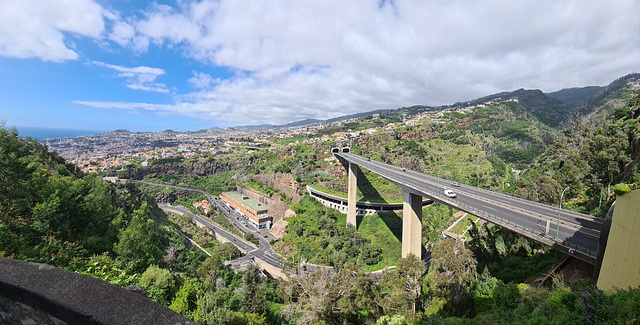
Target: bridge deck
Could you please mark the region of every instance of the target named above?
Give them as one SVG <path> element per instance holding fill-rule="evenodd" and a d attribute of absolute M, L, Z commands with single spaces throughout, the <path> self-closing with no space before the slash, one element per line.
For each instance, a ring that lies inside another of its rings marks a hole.
<path fill-rule="evenodd" d="M 463 184 L 458 187 L 453 187 L 449 181 L 421 173 L 404 169 L 358 156 L 350 153 L 334 153 L 335 156 L 344 161 L 355 164 L 374 172 L 404 189 L 421 196 L 430 198 L 516 232 L 594 265 L 602 226 L 602 220 L 583 214 L 547 205 L 486 190 Z M 452 190 L 457 194 L 457 198 L 451 198 L 444 195 L 445 188 Z"/>

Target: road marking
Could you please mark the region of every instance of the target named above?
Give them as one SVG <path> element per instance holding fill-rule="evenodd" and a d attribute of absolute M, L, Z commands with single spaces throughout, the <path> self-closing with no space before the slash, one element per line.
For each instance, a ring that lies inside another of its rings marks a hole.
<path fill-rule="evenodd" d="M 484 208 L 492 210 L 497 211 L 496 209 L 485 205 L 482 205 Z"/>

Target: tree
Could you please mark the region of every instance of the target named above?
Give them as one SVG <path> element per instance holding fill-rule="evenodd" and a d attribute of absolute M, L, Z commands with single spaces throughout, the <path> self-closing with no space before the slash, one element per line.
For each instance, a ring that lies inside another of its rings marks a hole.
<path fill-rule="evenodd" d="M 150 210 L 145 202 L 141 207 L 133 212 L 131 220 L 127 226 L 118 236 L 119 240 L 114 247 L 114 251 L 121 257 L 132 262 L 132 269 L 139 272 L 160 259 L 162 255 L 159 246 L 158 236 L 156 232 L 154 220 L 149 219 Z"/>
<path fill-rule="evenodd" d="M 554 179 L 548 176 L 543 176 L 537 179 L 537 183 L 539 190 L 539 196 L 541 200 L 547 202 L 556 204 L 560 201 L 561 189 L 562 191 L 561 185 Z"/>
<path fill-rule="evenodd" d="M 247 321 L 247 325 L 267 325 L 268 321 L 265 316 L 260 314 L 254 313 L 249 313 L 247 314 L 246 315 Z"/>
<path fill-rule="evenodd" d="M 250 264 L 250 267 L 243 273 L 242 281 L 241 294 L 243 298 L 243 305 L 246 310 L 252 313 L 260 313 L 265 311 L 266 303 L 264 292 L 265 291 L 260 279 L 260 269 L 253 264 Z"/>
<path fill-rule="evenodd" d="M 334 291 L 337 298 L 333 310 L 339 314 L 340 319 L 347 323 L 364 323 L 366 319 L 361 318 L 375 319 L 379 315 L 379 311 L 375 302 L 374 287 L 372 279 L 360 268 L 354 263 L 347 263 L 334 277 Z"/>
<path fill-rule="evenodd" d="M 607 201 L 611 194 L 610 185 L 616 182 L 622 181 L 623 173 L 626 164 L 631 161 L 627 151 L 629 144 L 626 135 L 620 132 L 616 132 L 612 135 L 598 134 L 586 140 L 585 144 L 581 153 L 582 157 L 586 160 L 591 168 L 592 174 L 597 178 L 602 180 L 603 184 L 607 184 Z"/>
<path fill-rule="evenodd" d="M 146 287 L 152 290 L 155 290 L 158 294 L 162 295 L 165 300 L 168 300 L 170 296 L 173 289 L 174 284 L 174 280 L 172 275 L 170 271 L 166 269 L 161 268 L 155 265 L 150 265 L 145 271 L 142 275 L 138 283 L 143 287 Z"/>
<path fill-rule="evenodd" d="M 202 281 L 209 284 L 215 284 L 218 274 L 223 267 L 224 269 L 224 260 L 231 260 L 241 256 L 242 254 L 237 247 L 230 243 L 225 243 L 214 248 L 212 256 L 206 259 L 197 270 L 197 274 Z"/>
<path fill-rule="evenodd" d="M 289 280 L 283 283 L 283 291 L 285 295 L 285 300 L 288 304 L 282 308 L 282 315 L 289 320 L 295 320 L 295 323 L 302 324 L 332 323 L 333 316 L 330 307 L 332 304 L 332 297 L 329 293 L 332 281 L 331 276 L 327 270 L 323 270 L 307 275 L 301 274 L 292 275 Z"/>
<path fill-rule="evenodd" d="M 288 304 L 282 308 L 282 314 L 287 318 L 301 324 L 334 323 L 363 323 L 362 316 L 374 319 L 379 314 L 373 300 L 373 281 L 354 263 L 348 263 L 335 275 L 325 269 L 306 275 L 305 274 L 293 275 L 282 286 Z"/>
<path fill-rule="evenodd" d="M 379 303 L 384 310 L 384 314 L 395 313 L 410 309 L 414 315 L 419 308 L 420 297 L 422 292 L 422 279 L 426 269 L 425 264 L 414 255 L 411 254 L 405 258 L 401 258 L 396 265 L 396 269 L 385 271 L 380 282 L 382 290 L 382 294 L 379 298 Z"/>
<path fill-rule="evenodd" d="M 429 273 L 430 285 L 435 294 L 448 299 L 447 307 L 452 314 L 461 315 L 468 310 L 473 301 L 468 294 L 470 289 L 476 280 L 476 267 L 477 263 L 471 250 L 467 249 L 462 241 L 451 239 L 446 239 L 433 247 L 431 265 L 433 272 Z"/>
<path fill-rule="evenodd" d="M 191 318 L 197 307 L 196 303 L 197 297 L 197 291 L 196 287 L 194 283 L 191 279 L 186 279 L 184 283 L 176 294 L 176 295 L 170 305 L 169 308 L 176 312 Z"/>

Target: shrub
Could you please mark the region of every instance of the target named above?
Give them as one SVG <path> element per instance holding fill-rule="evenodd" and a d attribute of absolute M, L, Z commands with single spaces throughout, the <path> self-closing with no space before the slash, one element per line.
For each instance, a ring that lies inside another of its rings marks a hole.
<path fill-rule="evenodd" d="M 607 312 L 608 298 L 602 291 L 598 289 L 594 286 L 590 286 L 585 289 L 582 293 L 580 299 L 582 312 L 584 316 L 587 323 L 592 324 L 597 324 L 606 321 L 608 317 Z"/>
<path fill-rule="evenodd" d="M 617 184 L 616 186 L 615 184 L 614 190 L 615 194 L 620 196 L 625 194 L 631 191 L 631 189 L 629 185 L 625 184 Z"/>
<path fill-rule="evenodd" d="M 492 294 L 494 302 L 496 306 L 503 306 L 507 308 L 512 309 L 516 307 L 519 303 L 521 299 L 521 295 L 517 285 L 512 283 L 509 284 L 499 283 L 494 289 Z"/>
<path fill-rule="evenodd" d="M 140 286 L 152 289 L 152 291 L 156 291 L 166 299 L 170 296 L 172 290 L 174 285 L 174 280 L 172 275 L 170 271 L 166 269 L 161 268 L 155 265 L 150 265 L 145 271 L 142 275 L 138 283 Z"/>

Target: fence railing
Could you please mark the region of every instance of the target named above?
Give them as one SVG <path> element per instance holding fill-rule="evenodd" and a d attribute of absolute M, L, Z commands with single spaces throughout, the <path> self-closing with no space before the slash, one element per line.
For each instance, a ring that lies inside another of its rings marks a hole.
<path fill-rule="evenodd" d="M 452 200 L 448 197 L 444 195 L 426 188 L 413 184 L 409 184 L 389 176 L 382 176 L 402 187 L 408 188 L 422 193 L 432 198 L 469 213 L 493 223 L 515 231 L 534 240 L 538 241 L 558 249 L 560 248 L 569 254 L 591 263 L 595 263 L 597 252 L 583 246 L 571 243 L 561 239 L 557 239 L 538 229 L 534 229 L 508 219 L 466 204 L 456 200 Z"/>
<path fill-rule="evenodd" d="M 513 230 L 534 240 L 542 242 L 551 246 L 556 245 L 563 248 L 569 254 L 573 255 L 577 252 L 590 261 L 595 261 L 598 252 L 576 244 L 571 243 L 561 239 L 557 239 L 549 235 L 544 232 L 513 221 L 508 219 L 455 200 L 452 200 L 446 196 L 423 187 L 402 182 L 394 179 L 394 181 L 406 187 L 411 188 L 419 192 L 426 194 L 431 197 L 446 203 L 451 206 L 472 214 L 478 217 Z"/>

